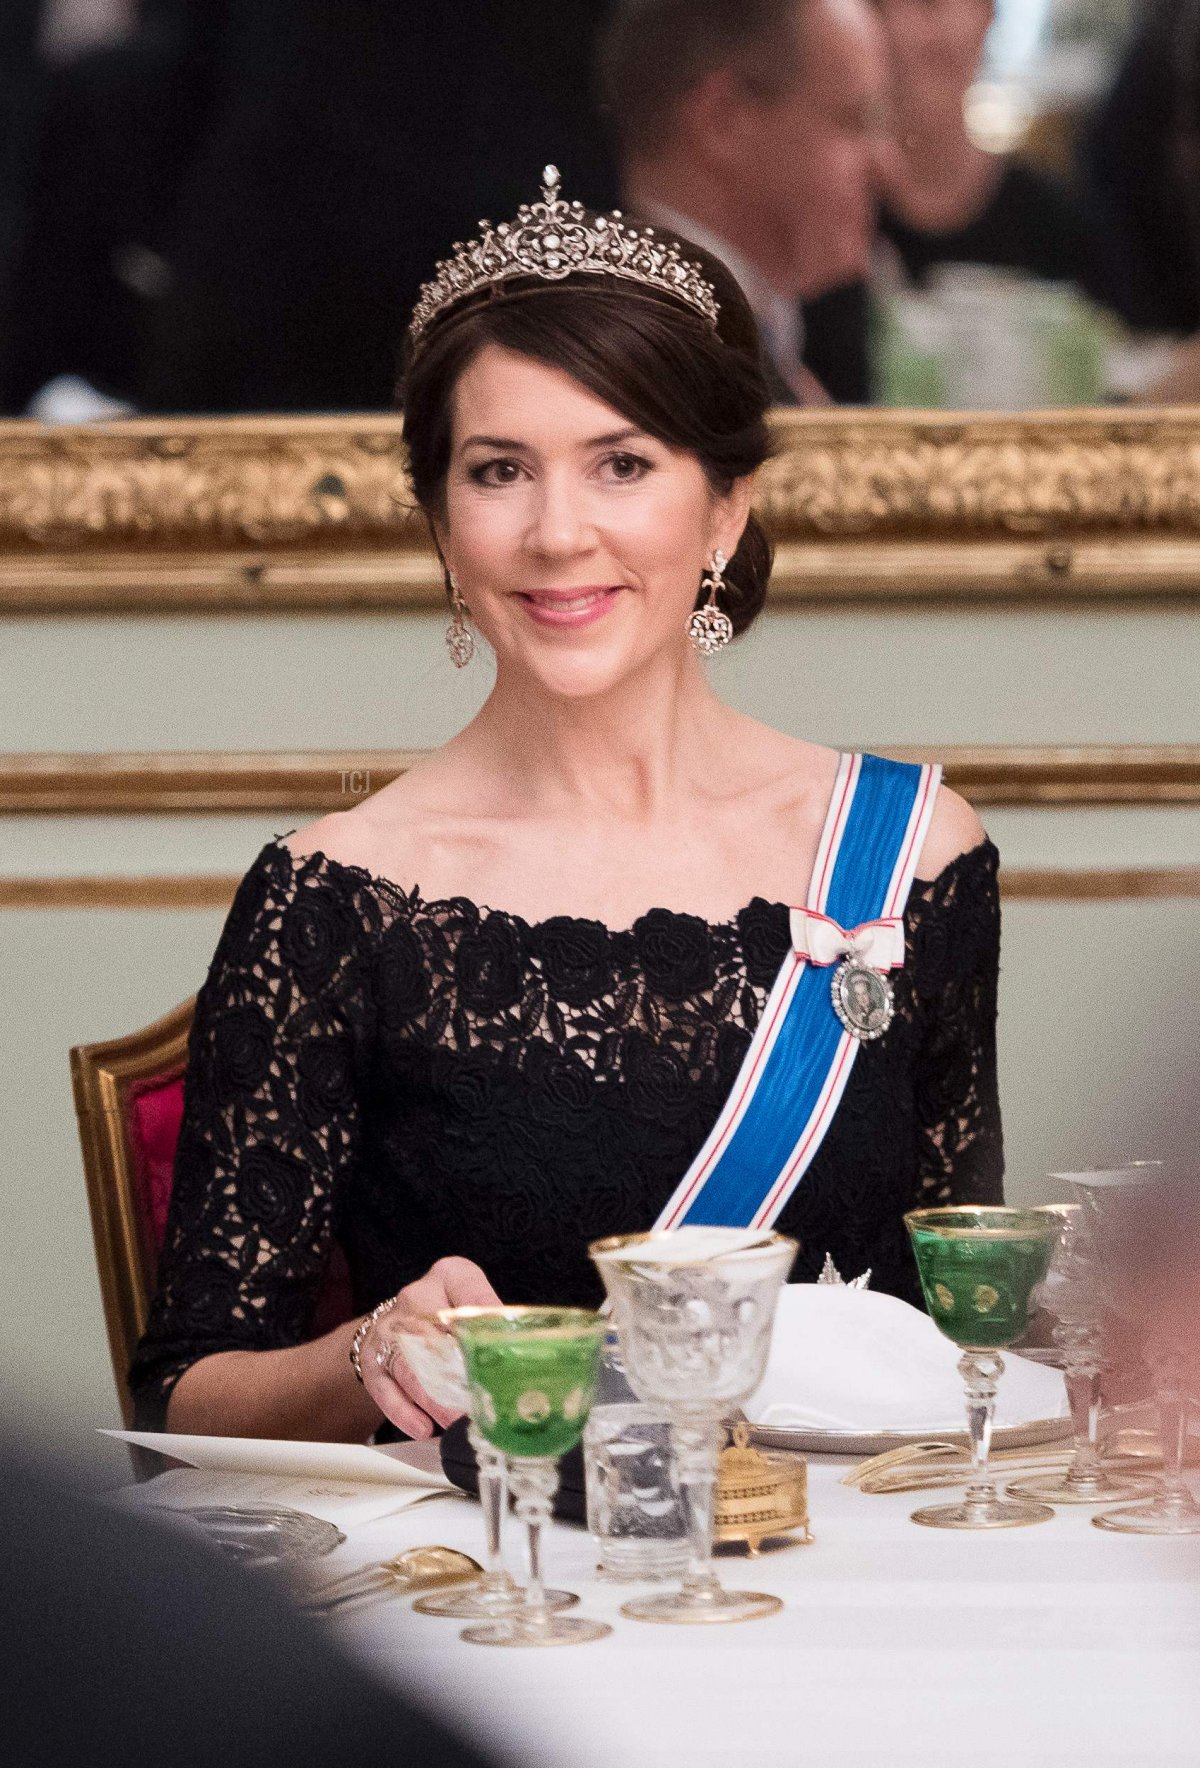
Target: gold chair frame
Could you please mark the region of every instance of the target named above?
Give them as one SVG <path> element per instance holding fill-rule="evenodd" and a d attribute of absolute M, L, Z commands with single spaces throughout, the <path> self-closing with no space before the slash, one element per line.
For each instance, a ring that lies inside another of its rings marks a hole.
<path fill-rule="evenodd" d="M 156 1251 L 148 1240 L 139 1206 L 127 1111 L 129 1087 L 140 1080 L 181 1077 L 186 1067 L 188 1039 L 195 1005 L 193 997 L 148 1027 L 112 1040 L 72 1048 L 69 1057 L 101 1293 L 118 1395 L 126 1425 L 132 1422 L 133 1406 L 127 1380 L 131 1357 L 146 1324 L 157 1264 Z"/>

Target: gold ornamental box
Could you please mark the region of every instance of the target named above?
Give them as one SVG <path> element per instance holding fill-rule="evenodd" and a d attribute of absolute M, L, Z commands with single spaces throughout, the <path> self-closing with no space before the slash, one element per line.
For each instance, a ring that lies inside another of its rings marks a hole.
<path fill-rule="evenodd" d="M 754 1556 L 766 1540 L 786 1536 L 805 1545 L 813 1540 L 808 1513 L 807 1464 L 802 1457 L 772 1457 L 750 1446 L 748 1428 L 744 1420 L 735 1425 L 732 1442 L 721 1454 L 715 1507 L 714 1542 L 720 1545 L 744 1545 Z"/>

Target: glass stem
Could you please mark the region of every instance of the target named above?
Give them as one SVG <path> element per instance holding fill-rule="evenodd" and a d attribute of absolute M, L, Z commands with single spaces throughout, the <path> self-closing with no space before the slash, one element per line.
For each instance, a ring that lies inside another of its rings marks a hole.
<path fill-rule="evenodd" d="M 522 1628 L 545 1629 L 550 1619 L 550 1612 L 547 1606 L 542 1564 L 542 1529 L 551 1514 L 552 1503 L 558 1484 L 558 1468 L 555 1460 L 521 1459 L 510 1462 L 510 1480 L 517 1516 L 527 1527 L 529 1578 L 520 1615 Z"/>
<path fill-rule="evenodd" d="M 965 1385 L 971 1461 L 971 1473 L 964 1497 L 966 1511 L 983 1516 L 996 1503 L 994 1487 L 988 1466 L 998 1380 L 1004 1369 L 1003 1359 L 995 1353 L 966 1351 L 960 1359 L 958 1368 Z"/>
<path fill-rule="evenodd" d="M 1089 1328 L 1065 1328 L 1055 1335 L 1064 1349 L 1064 1377 L 1073 1428 L 1074 1454 L 1066 1478 L 1066 1485 L 1080 1493 L 1099 1488 L 1101 1474 L 1101 1461 L 1098 1444 L 1101 1391 L 1101 1368 L 1097 1353 L 1095 1332 Z"/>
<path fill-rule="evenodd" d="M 1163 1466 L 1159 1505 L 1170 1510 L 1190 1509 L 1193 1502 L 1183 1476 L 1189 1409 L 1178 1360 L 1173 1354 L 1159 1357 L 1155 1369 Z"/>
<path fill-rule="evenodd" d="M 711 1566 L 715 1499 L 721 1432 L 720 1422 L 706 1415 L 684 1414 L 673 1418 L 673 1436 L 679 1480 L 684 1494 L 689 1534 L 688 1562 L 682 1582 L 682 1593 L 686 1597 L 702 1600 L 720 1591 L 720 1586 Z"/>
<path fill-rule="evenodd" d="M 504 1455 L 490 1444 L 472 1424 L 468 1430 L 468 1437 L 477 1461 L 479 1493 L 485 1521 L 485 1568 L 479 1583 L 479 1592 L 489 1595 L 499 1594 L 512 1588 L 512 1581 L 504 1566 L 502 1552 L 502 1530 L 507 1501 L 507 1469 Z"/>

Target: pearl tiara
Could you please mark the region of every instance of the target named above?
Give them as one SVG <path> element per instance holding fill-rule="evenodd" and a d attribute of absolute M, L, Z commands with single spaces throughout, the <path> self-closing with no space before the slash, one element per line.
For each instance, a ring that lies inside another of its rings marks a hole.
<path fill-rule="evenodd" d="M 520 207 L 516 219 L 494 228 L 488 220 L 480 221 L 480 237 L 467 243 L 455 242 L 452 257 L 436 264 L 434 277 L 422 286 L 408 329 L 410 344 L 416 344 L 434 318 L 443 310 L 481 289 L 515 278 L 534 278 L 554 282 L 576 274 L 605 275 L 629 280 L 669 294 L 687 303 L 715 328 L 719 313 L 713 285 L 704 278 L 700 265 L 684 258 L 677 244 L 658 238 L 651 227 L 641 230 L 625 225 L 619 210 L 592 218 L 579 202 L 568 204 L 559 197 L 560 172 L 552 165 L 544 168 L 542 201 Z"/>

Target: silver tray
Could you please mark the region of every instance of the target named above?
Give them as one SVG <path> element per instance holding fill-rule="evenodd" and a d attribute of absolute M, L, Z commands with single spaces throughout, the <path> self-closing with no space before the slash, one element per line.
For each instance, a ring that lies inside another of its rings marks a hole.
<path fill-rule="evenodd" d="M 851 1456 L 880 1454 L 890 1450 L 930 1441 L 943 1441 L 967 1447 L 968 1437 L 965 1429 L 945 1432 L 888 1430 L 877 1432 L 861 1432 L 762 1426 L 750 1424 L 750 1441 L 757 1447 L 795 1453 L 821 1453 Z M 994 1429 L 991 1441 L 994 1449 L 1022 1449 L 1070 1437 L 1072 1430 L 1070 1418 L 1060 1417 Z"/>
<path fill-rule="evenodd" d="M 188 1508 L 184 1513 L 201 1527 L 215 1545 L 242 1564 L 256 1566 L 287 1564 L 309 1561 L 321 1557 L 346 1540 L 345 1534 L 331 1522 L 293 1509 L 259 1506 L 204 1506 Z"/>

